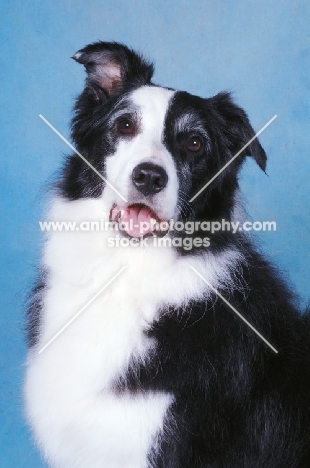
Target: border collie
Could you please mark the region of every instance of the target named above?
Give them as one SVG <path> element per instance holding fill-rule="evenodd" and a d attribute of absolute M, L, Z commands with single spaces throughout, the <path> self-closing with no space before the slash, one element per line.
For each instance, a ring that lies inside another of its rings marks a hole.
<path fill-rule="evenodd" d="M 47 220 L 78 223 L 75 231 L 55 230 L 47 235 L 42 264 L 42 275 L 32 296 L 28 327 L 29 351 L 25 389 L 26 412 L 36 440 L 49 466 L 61 468 L 310 468 L 310 378 L 309 313 L 300 314 L 294 295 L 282 277 L 258 251 L 243 230 L 215 229 L 206 232 L 204 223 L 235 223 L 242 220 L 238 189 L 238 172 L 248 155 L 265 171 L 266 155 L 257 138 L 195 198 L 197 194 L 255 134 L 245 113 L 226 92 L 206 99 L 152 83 L 153 65 L 123 44 L 98 42 L 78 51 L 72 58 L 85 66 L 87 74 L 85 88 L 77 100 L 72 125 L 72 137 L 76 149 L 92 167 L 77 154 L 67 157 L 54 191 Z M 88 231 L 82 227 L 95 221 L 114 228 Z M 267 345 L 229 306 L 237 311 L 268 341 Z M 190 222 L 194 229 L 186 229 Z"/>

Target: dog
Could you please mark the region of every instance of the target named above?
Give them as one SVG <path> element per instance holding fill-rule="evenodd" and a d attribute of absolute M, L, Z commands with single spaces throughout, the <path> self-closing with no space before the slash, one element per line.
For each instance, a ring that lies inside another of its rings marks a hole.
<path fill-rule="evenodd" d="M 26 413 L 36 441 L 51 468 L 310 468 L 310 313 L 298 311 L 298 301 L 280 272 L 260 253 L 248 233 L 241 229 L 205 229 L 210 223 L 240 223 L 244 218 L 238 184 L 238 173 L 247 155 L 265 172 L 266 155 L 244 111 L 234 103 L 229 93 L 203 98 L 152 83 L 153 65 L 135 51 L 119 43 L 98 42 L 87 46 L 72 56 L 75 61 L 85 66 L 87 76 L 84 90 L 76 101 L 72 123 L 72 138 L 77 152 L 68 157 L 55 184 L 47 218 L 51 222 L 77 222 L 75 231 L 57 230 L 48 233 L 44 249 L 40 278 L 33 292 L 28 311 L 28 334 L 29 348 L 25 386 Z M 109 229 L 86 231 L 92 222 L 108 224 Z"/>

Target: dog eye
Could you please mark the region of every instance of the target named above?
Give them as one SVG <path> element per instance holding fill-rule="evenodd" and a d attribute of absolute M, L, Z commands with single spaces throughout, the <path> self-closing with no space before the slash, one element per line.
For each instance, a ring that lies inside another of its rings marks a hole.
<path fill-rule="evenodd" d="M 124 119 L 120 119 L 117 123 L 117 130 L 119 134 L 126 135 L 133 135 L 135 132 L 135 126 L 133 122 L 131 120 L 123 118 Z"/>
<path fill-rule="evenodd" d="M 193 136 L 189 138 L 186 144 L 187 149 L 192 152 L 197 152 L 201 149 L 202 145 L 202 140 L 199 138 L 201 137 Z"/>

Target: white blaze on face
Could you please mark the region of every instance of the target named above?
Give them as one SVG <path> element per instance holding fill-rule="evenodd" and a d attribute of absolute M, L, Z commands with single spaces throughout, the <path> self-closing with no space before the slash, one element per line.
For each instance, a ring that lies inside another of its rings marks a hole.
<path fill-rule="evenodd" d="M 151 86 L 144 86 L 134 91 L 129 97 L 137 111 L 137 115 L 139 123 L 139 133 L 131 139 L 122 138 L 117 147 L 115 154 L 108 157 L 106 162 L 107 178 L 128 201 L 128 203 L 138 203 L 140 196 L 142 204 L 147 199 L 134 188 L 131 177 L 133 170 L 139 163 L 148 162 L 160 166 L 165 170 L 168 176 L 168 182 L 166 187 L 152 198 L 157 215 L 164 220 L 175 216 L 178 196 L 178 182 L 176 168 L 171 155 L 163 143 L 165 119 L 170 102 L 174 92 L 163 88 Z M 103 198 L 110 207 L 114 204 L 123 204 L 121 200 L 116 198 L 116 195 L 106 188 L 103 194 Z"/>

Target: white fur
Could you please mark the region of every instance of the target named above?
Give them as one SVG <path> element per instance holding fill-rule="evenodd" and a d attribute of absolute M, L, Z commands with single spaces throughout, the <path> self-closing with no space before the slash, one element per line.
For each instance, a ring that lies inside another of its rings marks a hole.
<path fill-rule="evenodd" d="M 147 459 L 148 453 L 164 430 L 165 416 L 175 397 L 171 394 L 149 393 L 117 395 L 112 389 L 117 377 L 124 375 L 132 358 L 145 362 L 156 343 L 147 338 L 144 332 L 157 317 L 158 311 L 170 304 L 182 307 L 185 314 L 187 304 L 194 299 L 207 299 L 210 293 L 203 282 L 188 266 L 193 265 L 215 287 L 232 285 L 233 279 L 230 275 L 239 259 L 239 252 L 229 251 L 214 256 L 210 252 L 202 256 L 179 257 L 173 248 L 158 247 L 128 248 L 107 247 L 111 232 L 61 232 L 50 233 L 42 261 L 48 272 L 48 282 L 43 302 L 42 326 L 38 344 L 29 354 L 25 390 L 28 417 L 36 438 L 52 468 L 146 468 L 151 466 Z M 126 196 L 130 195 L 130 175 L 133 167 L 141 161 L 152 160 L 164 165 L 169 175 L 168 186 L 158 198 L 157 208 L 166 219 L 175 214 L 177 199 L 177 176 L 171 156 L 162 144 L 162 135 L 165 113 L 173 92 L 146 87 L 134 92 L 132 99 L 140 109 L 143 130 L 133 141 L 120 144 L 115 155 L 110 157 L 107 168 L 108 179 Z M 87 199 L 70 202 L 59 199 L 54 200 L 50 214 L 50 220 L 83 221 L 108 220 L 112 204 L 117 202 L 114 192 L 107 187 L 101 199 Z M 39 355 L 38 351 L 126 264 L 126 269 L 55 341 Z"/>

